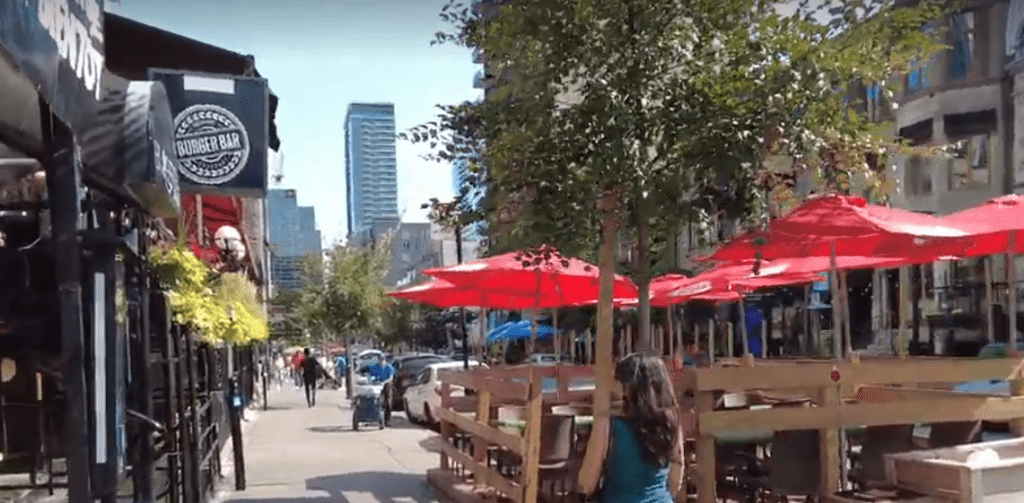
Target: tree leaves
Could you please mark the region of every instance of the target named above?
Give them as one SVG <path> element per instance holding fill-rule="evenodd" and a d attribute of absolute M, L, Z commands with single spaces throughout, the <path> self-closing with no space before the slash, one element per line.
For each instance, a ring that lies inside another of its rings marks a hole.
<path fill-rule="evenodd" d="M 461 219 L 487 217 L 493 230 L 492 252 L 550 244 L 570 255 L 592 256 L 599 227 L 593 202 L 612 187 L 620 196 L 620 221 L 649 221 L 653 228 L 672 233 L 681 222 L 713 217 L 764 223 L 770 201 L 792 188 L 773 183 L 769 160 L 782 156 L 792 160 L 789 176 L 816 172 L 829 191 L 848 191 L 869 153 L 875 166 L 897 151 L 895 143 L 850 108 L 857 102 L 857 83 L 886 82 L 919 56 L 938 50 L 937 33 L 921 30 L 927 22 L 949 11 L 939 0 L 924 1 L 911 8 L 897 8 L 892 0 L 833 0 L 801 4 L 793 15 L 776 12 L 774 3 L 751 0 L 519 0 L 481 12 L 462 13 L 451 3 L 440 14 L 454 29 L 440 38 L 487 54 L 487 71 L 498 83 L 486 100 L 439 106 L 439 119 L 412 129 L 399 137 L 431 146 L 429 158 L 446 163 L 466 160 L 479 168 L 470 185 L 488 188 L 489 199 L 482 209 Z M 874 183 L 885 183 L 882 177 L 863 177 Z"/>

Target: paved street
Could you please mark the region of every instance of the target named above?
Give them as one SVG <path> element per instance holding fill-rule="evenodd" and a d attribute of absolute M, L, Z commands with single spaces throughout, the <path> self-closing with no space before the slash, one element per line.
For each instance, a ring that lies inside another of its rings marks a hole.
<path fill-rule="evenodd" d="M 435 440 L 434 433 L 407 422 L 402 414 L 394 416 L 391 428 L 381 431 L 369 425 L 357 432 L 351 428 L 351 410 L 343 391 L 320 390 L 316 408 L 307 408 L 302 391 L 285 384 L 284 389 L 270 392 L 268 411 L 259 410 L 254 420 L 246 426 L 245 455 L 248 491 L 227 494 L 225 501 L 235 503 L 322 503 L 332 502 L 355 503 L 430 503 L 438 500 L 425 478 L 426 470 L 438 465 L 438 455 L 428 449 Z"/>

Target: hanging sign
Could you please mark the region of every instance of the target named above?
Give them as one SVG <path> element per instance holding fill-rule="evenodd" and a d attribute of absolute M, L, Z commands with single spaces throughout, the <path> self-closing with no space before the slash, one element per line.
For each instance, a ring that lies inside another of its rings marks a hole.
<path fill-rule="evenodd" d="M 2 0 L 0 4 L 0 52 L 6 52 L 17 67 L 38 89 L 57 117 L 69 125 L 77 133 L 86 127 L 102 94 L 102 76 L 105 65 L 104 48 L 103 0 Z"/>
<path fill-rule="evenodd" d="M 183 192 L 226 196 L 265 197 L 267 187 L 269 122 L 269 90 L 265 79 L 228 76 L 213 76 L 164 70 L 150 70 L 151 79 L 164 83 L 174 119 L 173 146 L 179 163 L 180 181 Z"/>

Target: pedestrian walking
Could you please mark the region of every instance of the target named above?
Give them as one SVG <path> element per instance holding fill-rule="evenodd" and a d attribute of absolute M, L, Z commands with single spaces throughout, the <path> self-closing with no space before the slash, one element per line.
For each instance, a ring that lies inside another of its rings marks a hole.
<path fill-rule="evenodd" d="M 317 382 L 323 370 L 320 364 L 314 356 L 312 356 L 309 348 L 304 348 L 304 357 L 301 363 L 302 375 L 307 403 L 309 407 L 315 406 Z"/>
<path fill-rule="evenodd" d="M 302 364 L 305 357 L 303 351 L 296 351 L 292 358 L 291 362 L 295 386 L 298 388 L 302 386 Z M 304 353 L 309 354 L 308 347 Z"/>

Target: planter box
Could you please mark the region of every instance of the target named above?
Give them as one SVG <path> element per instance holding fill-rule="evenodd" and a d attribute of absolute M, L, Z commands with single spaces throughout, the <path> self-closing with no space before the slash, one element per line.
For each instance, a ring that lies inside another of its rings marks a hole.
<path fill-rule="evenodd" d="M 1024 438 L 964 445 L 956 447 L 885 455 L 888 482 L 897 487 L 940 497 L 952 503 L 1018 503 L 1024 501 Z"/>

